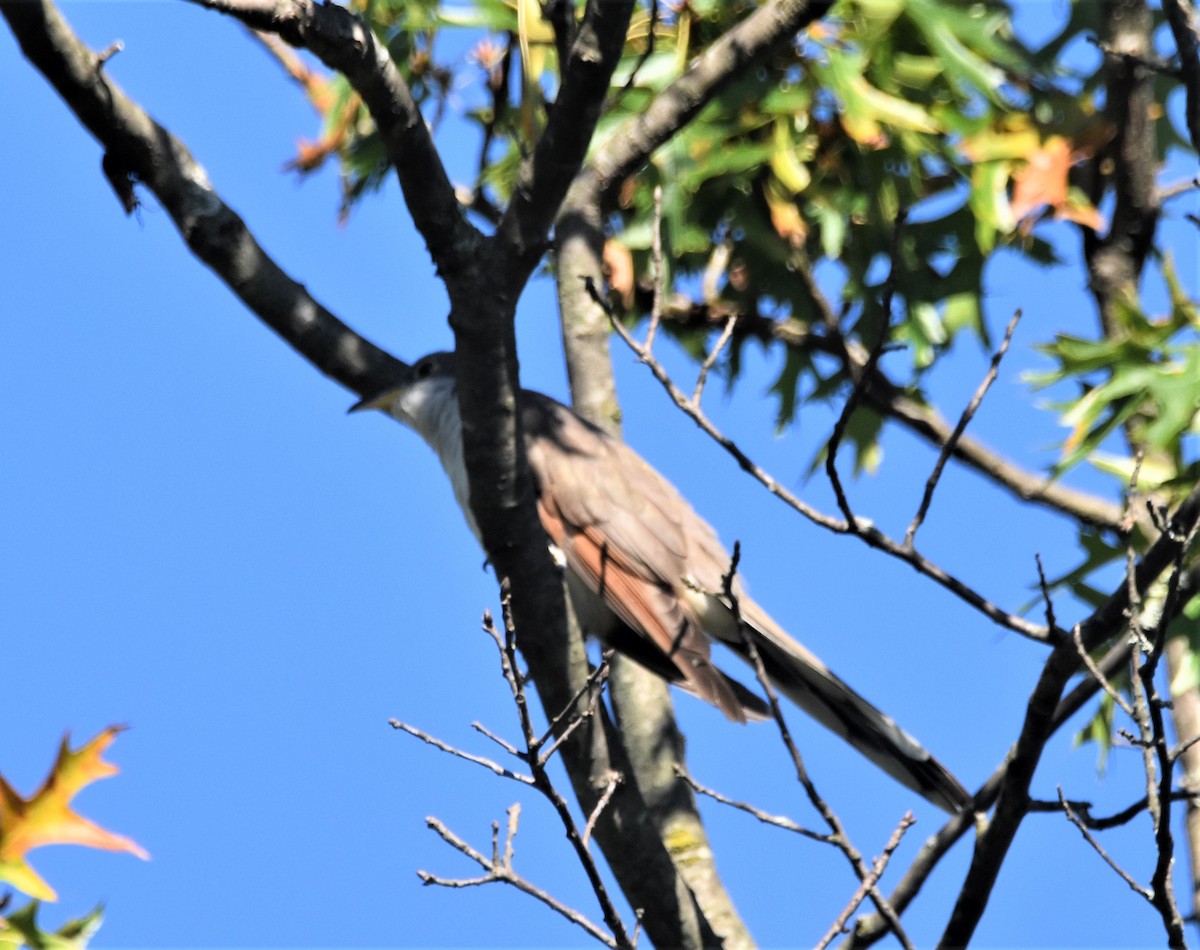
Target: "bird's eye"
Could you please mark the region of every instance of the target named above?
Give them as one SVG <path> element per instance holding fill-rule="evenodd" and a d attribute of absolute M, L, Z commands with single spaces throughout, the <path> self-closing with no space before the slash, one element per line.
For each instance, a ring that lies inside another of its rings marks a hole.
<path fill-rule="evenodd" d="M 427 358 L 418 362 L 414 369 L 414 375 L 417 380 L 423 380 L 428 378 L 433 375 L 435 368 L 435 363 L 431 358 Z"/>

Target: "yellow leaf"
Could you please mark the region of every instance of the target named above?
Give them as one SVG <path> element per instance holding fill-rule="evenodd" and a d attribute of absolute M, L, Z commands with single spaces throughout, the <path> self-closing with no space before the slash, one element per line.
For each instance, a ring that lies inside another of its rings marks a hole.
<path fill-rule="evenodd" d="M 56 895 L 52 888 L 34 872 L 24 858 L 32 848 L 55 844 L 75 844 L 107 850 L 128 852 L 144 859 L 150 857 L 137 843 L 128 838 L 112 833 L 77 814 L 70 806 L 71 799 L 83 788 L 95 781 L 117 774 L 118 768 L 102 759 L 102 754 L 124 727 L 110 727 L 77 750 L 70 750 L 69 737 L 64 737 L 56 762 L 41 787 L 28 800 L 22 797 L 0 775 L 0 878 L 34 897 L 55 901 Z"/>
<path fill-rule="evenodd" d="M 773 227 L 781 237 L 794 247 L 803 244 L 808 232 L 807 224 L 791 195 L 787 194 L 775 178 L 769 177 L 764 182 L 764 193 Z"/>
<path fill-rule="evenodd" d="M 773 147 L 770 163 L 772 171 L 779 180 L 794 196 L 807 188 L 811 180 L 811 175 L 808 169 L 800 160 L 792 143 L 789 128 L 789 119 L 780 117 L 775 121 L 773 133 Z"/>

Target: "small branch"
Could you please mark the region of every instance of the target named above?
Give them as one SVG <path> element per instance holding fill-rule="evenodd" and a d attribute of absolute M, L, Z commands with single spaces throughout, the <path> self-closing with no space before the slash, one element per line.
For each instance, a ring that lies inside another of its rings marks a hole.
<path fill-rule="evenodd" d="M 308 0 L 190 0 L 196 4 L 230 16 L 253 29 L 277 34 L 294 46 L 308 49 L 329 68 L 341 72 L 360 96 L 373 118 L 401 186 L 405 201 L 440 273 L 451 283 L 454 276 L 471 268 L 483 236 L 467 221 L 423 117 L 395 63 L 369 27 L 355 14 L 339 5 Z"/>
<path fill-rule="evenodd" d="M 1119 504 L 1066 486 L 1059 481 L 1021 467 L 968 435 L 961 436 L 951 456 L 1020 499 L 1058 511 L 1086 525 L 1106 530 L 1116 530 L 1121 514 Z M 778 342 L 797 351 L 815 350 L 840 360 L 848 374 L 853 375 L 865 364 L 868 354 L 852 342 L 814 331 L 792 319 L 776 320 L 722 301 L 694 302 L 678 295 L 663 309 L 662 318 L 684 326 L 714 327 L 723 325 L 730 316 L 737 316 L 735 336 L 748 336 L 766 343 Z M 939 449 L 947 442 L 953 430 L 949 422 L 933 408 L 909 397 L 876 367 L 867 395 L 871 406 Z M 836 326 L 836 319 L 808 273 L 802 266 L 797 273 L 812 287 L 815 307 L 828 315 L 825 324 Z"/>
<path fill-rule="evenodd" d="M 216 273 L 256 316 L 320 371 L 361 395 L 378 392 L 394 379 L 405 365 L 352 331 L 310 295 L 264 251 L 242 219 L 221 198 L 204 170 L 181 141 L 152 119 L 97 65 L 99 57 L 78 39 L 55 6 L 47 1 L 0 5 L 0 14 L 7 20 L 26 57 L 54 87 L 70 109 L 105 149 L 104 167 L 111 181 L 120 176 L 128 188 L 122 199 L 127 212 L 132 211 L 132 178 L 149 189 L 168 213 L 193 254 Z"/>
<path fill-rule="evenodd" d="M 1142 886 L 1114 861 L 1079 818 L 1065 798 L 1060 785 L 1058 789 L 1060 805 L 1065 815 L 1078 829 L 1084 838 L 1110 867 L 1133 891 L 1153 903 L 1153 894 L 1149 889 Z"/>
<path fill-rule="evenodd" d="M 693 404 L 698 406 L 707 381 L 708 375 L 722 351 L 732 336 L 736 322 L 736 317 L 731 315 L 716 343 L 701 365 L 691 400 Z"/>
<path fill-rule="evenodd" d="M 607 806 L 616 790 L 623 780 L 621 773 L 613 772 L 609 777 L 604 790 L 588 818 L 582 834 L 582 842 L 585 848 L 589 845 L 591 834 L 597 821 Z"/>
<path fill-rule="evenodd" d="M 896 218 L 892 231 L 890 252 L 891 260 L 888 276 L 884 284 L 881 305 L 883 321 L 878 338 L 857 375 L 850 373 L 853 383 L 851 391 L 835 424 L 825 452 L 825 470 L 836 497 L 837 505 L 853 534 L 859 534 L 859 525 L 851 509 L 836 467 L 836 456 L 850 420 L 864 396 L 868 382 L 886 348 L 892 320 L 892 310 L 897 278 L 900 236 L 907 217 L 907 209 L 901 209 Z"/>
<path fill-rule="evenodd" d="M 489 759 L 471 754 L 452 746 L 414 726 L 395 719 L 388 719 L 389 724 L 395 729 L 403 731 L 450 755 L 460 758 L 478 765 L 499 776 L 529 785 L 535 785 L 533 778 L 527 775 L 514 772 Z"/>
<path fill-rule="evenodd" d="M 1045 605 L 1045 614 L 1047 630 L 1054 636 L 1060 629 L 1057 623 L 1052 599 L 1040 554 L 1035 552 L 1035 562 L 1037 567 L 1040 589 Z"/>
<path fill-rule="evenodd" d="M 915 950 L 902 926 L 896 911 L 873 883 L 867 883 L 870 873 L 859 851 L 853 846 L 839 818 L 816 788 L 808 773 L 802 757 L 792 738 L 777 697 L 753 638 L 742 619 L 739 599 L 734 589 L 734 580 L 740 558 L 740 544 L 735 540 L 729 570 L 722 578 L 723 595 L 729 605 L 735 623 L 764 692 L 782 741 L 790 756 L 797 776 L 810 802 L 822 817 L 832 833 L 831 841 L 844 855 L 861 883 L 866 884 L 866 892 L 897 939 L 908 950 Z"/>
<path fill-rule="evenodd" d="M 762 822 L 816 841 L 828 844 L 837 844 L 836 836 L 815 832 L 800 825 L 789 818 L 770 814 L 747 803 L 731 799 L 712 789 L 701 784 L 682 768 L 677 766 L 675 771 L 692 790 L 720 803 L 745 812 Z"/>
<path fill-rule="evenodd" d="M 534 729 L 528 708 L 523 682 L 517 673 L 516 632 L 512 616 L 510 598 L 506 589 L 502 591 L 503 636 L 497 631 L 490 613 L 484 613 L 483 628 L 496 644 L 500 654 L 502 670 L 513 696 L 527 749 L 523 757 L 530 767 L 534 786 L 551 804 L 559 818 L 578 860 L 601 907 L 605 922 L 619 946 L 630 948 L 632 944 L 619 914 L 600 875 L 598 867 L 588 847 L 588 842 L 580 832 L 566 801 L 558 791 L 546 768 L 549 753 L 540 754 L 540 740 Z M 590 713 L 590 708 L 577 714 L 574 722 L 567 724 L 568 731 Z M 609 776 L 613 788 L 606 794 L 609 800 L 619 783 L 619 776 Z M 601 811 L 598 802 L 592 813 L 589 833 Z M 597 691 L 593 695 L 592 706 L 599 699 Z"/>
<path fill-rule="evenodd" d="M 614 938 L 575 909 L 559 901 L 547 892 L 535 886 L 512 869 L 512 841 L 516 834 L 519 809 L 515 806 L 509 809 L 509 823 L 503 860 L 494 855 L 491 859 L 478 852 L 433 816 L 426 819 L 426 824 L 448 844 L 481 866 L 488 873 L 477 878 L 461 879 L 446 879 L 422 870 L 417 872 L 424 884 L 458 888 L 499 882 L 508 884 L 536 899 L 585 931 L 593 938 L 611 948 L 632 948 L 633 944 L 628 939 Z"/>
<path fill-rule="evenodd" d="M 911 812 L 906 812 L 885 846 L 883 853 L 874 860 L 870 874 L 863 880 L 847 905 L 835 920 L 826 934 L 816 946 L 816 950 L 823 950 L 840 934 L 845 932 L 846 923 L 881 878 L 894 852 L 898 847 L 905 833 L 916 821 Z"/>
<path fill-rule="evenodd" d="M 514 746 L 506 740 L 494 733 L 478 721 L 472 721 L 471 727 L 498 745 L 507 752 L 515 757 L 521 757 L 522 753 Z"/>
<path fill-rule="evenodd" d="M 954 429 L 943 445 L 931 474 L 926 482 L 924 494 L 919 507 L 905 534 L 904 546 L 911 548 L 917 531 L 927 515 L 934 492 L 946 463 L 978 409 L 987 392 L 998 376 L 999 365 L 1008 349 L 1017 325 L 1023 313 L 1017 308 L 1007 326 L 1003 340 L 993 356 L 988 370 Z"/>
<path fill-rule="evenodd" d="M 663 194 L 661 186 L 656 186 L 653 193 L 653 203 L 654 211 L 652 223 L 652 233 L 650 271 L 653 288 L 653 295 L 648 330 L 643 346 L 647 353 L 652 352 L 654 342 L 661 318 L 664 289 L 667 279 L 663 257 L 662 239 L 661 235 Z"/>
<path fill-rule="evenodd" d="M 584 683 L 564 707 L 550 721 L 548 729 L 538 740 L 539 747 L 544 746 L 553 739 L 553 735 L 562 725 L 569 715 L 578 719 L 582 718 L 576 706 L 584 696 L 592 696 L 583 713 L 589 714 L 611 671 L 611 658 L 613 651 L 607 649 L 603 654 L 601 663 L 592 671 Z"/>
<path fill-rule="evenodd" d="M 1075 645 L 1079 658 L 1091 675 L 1118 707 L 1131 718 L 1135 718 L 1135 711 L 1129 702 L 1109 681 L 1091 658 L 1088 652 L 1083 645 L 1080 632 L 1080 627 L 1077 623 L 1072 631 L 1072 640 Z"/>
<path fill-rule="evenodd" d="M 1088 829 L 1102 831 L 1125 825 L 1148 809 L 1148 799 L 1144 796 L 1137 801 L 1118 812 L 1108 816 L 1097 818 L 1090 815 L 1091 803 L 1078 801 L 1068 801 L 1078 818 Z M 1029 811 L 1046 813 L 1051 812 L 1056 813 L 1062 811 L 1059 801 L 1033 801 Z M 1187 801 L 1200 797 L 1200 791 L 1177 790 L 1172 792 L 1170 797 L 1172 801 Z"/>
<path fill-rule="evenodd" d="M 1200 187 L 1200 176 L 1196 176 L 1160 188 L 1157 193 L 1157 201 L 1160 205 L 1168 201 L 1186 194 Z"/>
<path fill-rule="evenodd" d="M 576 182 L 581 190 L 589 192 L 600 205 L 607 206 L 609 195 L 642 166 L 653 152 L 682 128 L 739 76 L 789 42 L 801 30 L 824 15 L 832 5 L 832 0 L 773 0 L 762 5 L 713 44 L 688 67 L 686 71 L 653 99 L 647 109 L 625 121 L 591 157 Z"/>
<path fill-rule="evenodd" d="M 737 461 L 740 467 L 770 492 L 811 522 L 835 533 L 853 534 L 869 546 L 897 558 L 950 591 L 996 623 L 1035 641 L 1048 642 L 1051 636 L 1046 629 L 1019 616 L 1005 611 L 916 551 L 889 537 L 865 521 L 860 521 L 854 532 L 844 520 L 827 515 L 804 502 L 753 461 L 734 441 L 719 430 L 707 417 L 673 382 L 663 366 L 637 342 L 614 316 L 592 281 L 586 278 L 584 282 L 594 302 L 609 315 L 612 328 L 633 353 L 644 363 L 678 407 Z"/>
<path fill-rule="evenodd" d="M 1200 153 L 1200 16 L 1192 0 L 1163 0 L 1162 7 L 1174 38 L 1180 61 L 1179 73 L 1186 90 L 1185 116 L 1193 149 Z"/>
<path fill-rule="evenodd" d="M 1167 62 L 1146 56 L 1139 55 L 1119 49 L 1095 36 L 1088 36 L 1087 41 L 1101 51 L 1105 56 L 1121 62 L 1127 65 L 1136 66 L 1177 79 L 1181 78 L 1180 70 Z"/>

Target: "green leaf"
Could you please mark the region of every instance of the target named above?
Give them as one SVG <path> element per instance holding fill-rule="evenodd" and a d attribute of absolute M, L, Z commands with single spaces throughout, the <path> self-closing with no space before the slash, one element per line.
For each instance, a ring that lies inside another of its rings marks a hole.
<path fill-rule="evenodd" d="M 41 902 L 33 900 L 19 910 L 0 918 L 0 948 L 28 947 L 32 950 L 83 950 L 103 923 L 103 903 L 84 916 L 67 922 L 57 931 L 52 933 L 41 930 L 36 921 Z"/>

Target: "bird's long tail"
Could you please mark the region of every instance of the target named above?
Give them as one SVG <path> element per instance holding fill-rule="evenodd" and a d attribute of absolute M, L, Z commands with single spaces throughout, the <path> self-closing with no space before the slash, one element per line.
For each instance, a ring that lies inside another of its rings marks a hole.
<path fill-rule="evenodd" d="M 960 812 L 973 798 L 953 775 L 911 736 L 886 715 L 854 691 L 808 650 L 785 632 L 753 602 L 746 598 L 740 604 L 744 621 L 751 632 L 769 678 L 780 691 L 809 715 L 840 736 L 884 771 L 910 789 L 952 814 Z M 725 643 L 748 660 L 748 652 L 743 642 L 730 640 Z"/>

